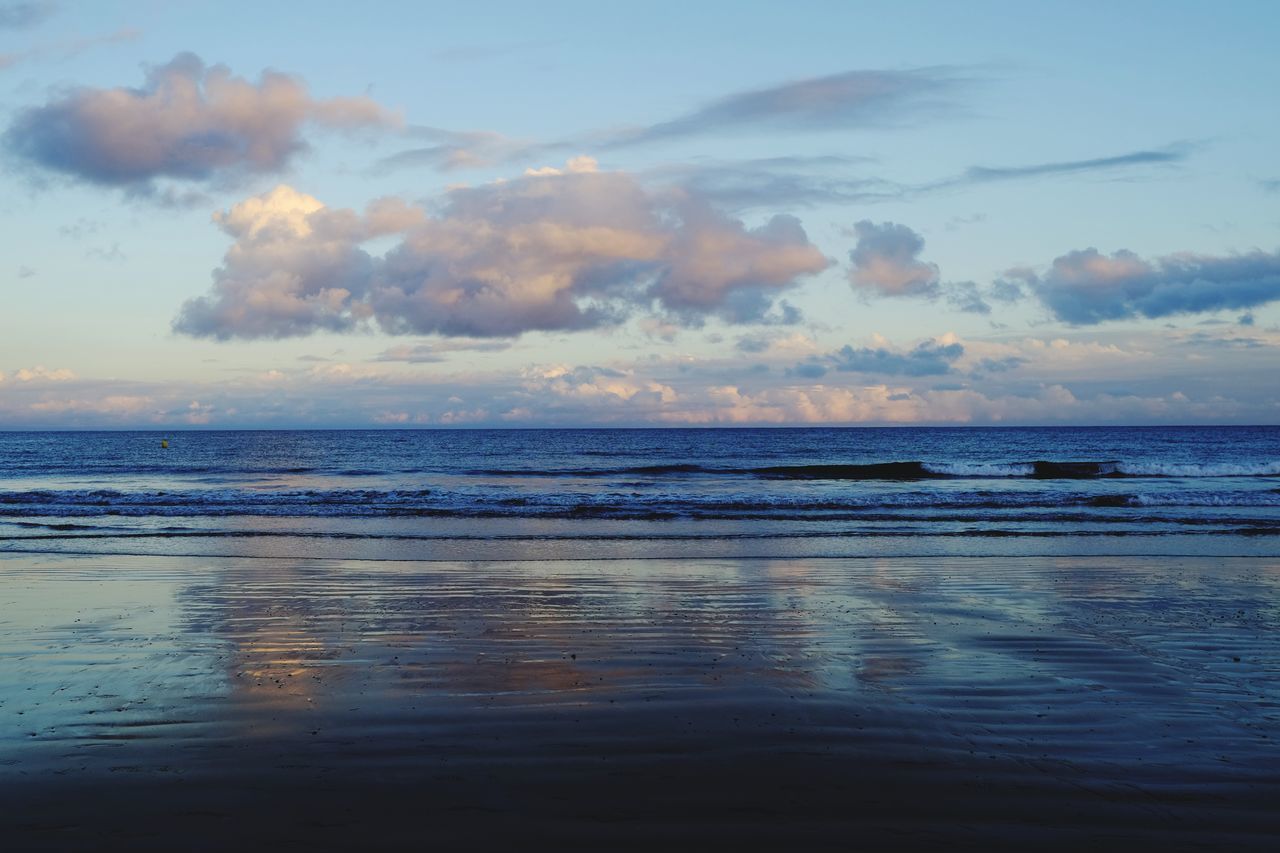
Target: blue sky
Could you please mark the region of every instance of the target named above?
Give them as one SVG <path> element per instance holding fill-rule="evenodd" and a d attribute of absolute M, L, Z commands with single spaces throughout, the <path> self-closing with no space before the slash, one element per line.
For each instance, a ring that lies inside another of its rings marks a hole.
<path fill-rule="evenodd" d="M 374 3 L 344 12 L 279 1 L 245 16 L 213 2 L 0 2 L 0 234 L 0 427 L 716 425 L 831 423 L 1277 423 L 1280 404 L 1275 368 L 1280 338 L 1280 113 L 1274 109 L 1280 11 L 1272 3 L 793 3 L 503 4 Z"/>

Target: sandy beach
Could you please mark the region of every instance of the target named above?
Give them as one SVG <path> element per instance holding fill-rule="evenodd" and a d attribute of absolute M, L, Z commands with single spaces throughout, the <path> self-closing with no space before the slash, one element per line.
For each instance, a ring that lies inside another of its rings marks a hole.
<path fill-rule="evenodd" d="M 588 848 L 758 843 L 819 849 L 951 848 L 1265 849 L 1280 832 L 1280 609 L 1280 560 L 1144 557 L 424 562 L 36 555 L 0 556 L 0 823 L 8 850 L 98 846 L 207 849 L 238 845 L 285 847 L 547 844 Z"/>

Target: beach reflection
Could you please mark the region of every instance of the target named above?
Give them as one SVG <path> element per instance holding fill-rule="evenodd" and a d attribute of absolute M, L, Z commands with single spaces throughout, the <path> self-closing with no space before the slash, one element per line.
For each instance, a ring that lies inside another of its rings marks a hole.
<path fill-rule="evenodd" d="M 277 734 L 293 714 L 297 727 L 313 727 L 316 712 L 338 715 L 355 707 L 376 715 L 475 705 L 570 706 L 609 703 L 640 692 L 650 696 L 726 687 L 755 690 L 820 686 L 821 657 L 836 648 L 828 626 L 819 625 L 811 599 L 820 588 L 801 564 L 769 561 L 707 565 L 699 571 L 642 564 L 505 564 L 482 566 L 447 564 L 325 564 L 272 560 L 221 568 L 214 577 L 187 585 L 177 596 L 187 630 L 220 644 L 228 697 L 258 734 Z"/>
<path fill-rule="evenodd" d="M 44 558 L 36 563 L 7 562 L 0 699 L 4 753 L 0 773 L 139 772 L 270 774 L 280 772 L 445 774 L 455 760 L 481 767 L 512 762 L 614 761 L 626 756 L 735 755 L 765 743 L 773 755 L 843 753 L 853 767 L 875 755 L 889 765 L 987 755 L 1024 761 L 1047 755 L 1105 774 L 1157 758 L 1216 773 L 1224 754 L 1251 768 L 1276 748 L 1261 736 L 1280 693 L 1275 616 L 1276 577 L 1267 564 L 1231 578 L 1212 562 L 1115 561 L 689 560 L 418 562 L 201 558 Z M 1207 717 L 1203 708 L 1231 708 L 1229 718 Z"/>

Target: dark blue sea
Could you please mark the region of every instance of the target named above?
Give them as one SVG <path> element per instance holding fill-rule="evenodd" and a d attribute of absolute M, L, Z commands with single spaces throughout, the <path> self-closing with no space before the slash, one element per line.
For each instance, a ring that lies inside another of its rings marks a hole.
<path fill-rule="evenodd" d="M 3 550 L 316 556 L 331 553 L 368 558 L 554 558 L 579 556 L 838 555 L 925 553 L 1007 553 L 1214 552 L 1250 554 L 1280 552 L 1280 427 L 913 428 L 371 431 L 0 432 L 0 546 Z"/>

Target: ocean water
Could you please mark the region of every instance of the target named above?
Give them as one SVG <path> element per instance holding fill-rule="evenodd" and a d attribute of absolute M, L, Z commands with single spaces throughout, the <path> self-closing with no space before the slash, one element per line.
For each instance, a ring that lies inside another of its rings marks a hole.
<path fill-rule="evenodd" d="M 573 849 L 680 847 L 713 839 L 743 846 L 897 849 L 1271 850 L 1280 828 L 1280 607 L 1280 429 L 900 429 L 22 433 L 0 434 L 0 802 L 0 834 L 14 850 L 94 847 L 225 849 L 238 846 L 409 847 L 427 830 L 445 846 L 488 849 L 546 837 Z"/>
<path fill-rule="evenodd" d="M 1280 552 L 1280 427 L 1155 427 L 1147 428 L 923 428 L 357 431 L 277 431 L 0 433 L 0 550 L 31 551 L 432 558 L 518 558 L 956 553 L 1184 553 L 1269 554 Z"/>

